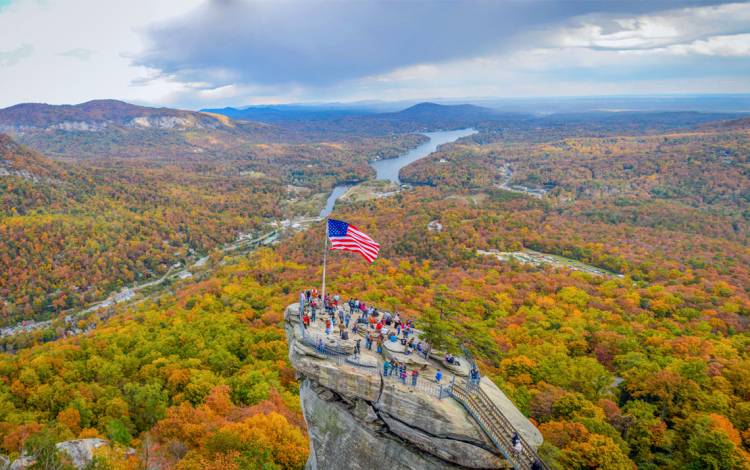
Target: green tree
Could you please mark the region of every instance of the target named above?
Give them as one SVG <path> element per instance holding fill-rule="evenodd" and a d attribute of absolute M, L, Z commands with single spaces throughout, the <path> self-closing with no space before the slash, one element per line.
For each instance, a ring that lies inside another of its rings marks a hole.
<path fill-rule="evenodd" d="M 704 415 L 697 415 L 683 421 L 678 429 L 684 440 L 684 468 L 697 470 L 701 469 L 724 470 L 742 468 L 742 461 L 733 442 L 729 438 L 726 433 L 714 428 L 709 417 Z"/>
<path fill-rule="evenodd" d="M 423 338 L 433 347 L 437 349 L 452 350 L 456 350 L 456 340 L 452 333 L 449 322 L 442 319 L 435 309 L 427 308 L 421 317 L 418 326 L 424 333 Z"/>

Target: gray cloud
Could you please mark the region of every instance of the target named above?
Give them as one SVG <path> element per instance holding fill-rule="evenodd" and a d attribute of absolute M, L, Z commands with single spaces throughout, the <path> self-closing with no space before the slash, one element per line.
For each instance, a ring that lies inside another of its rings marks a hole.
<path fill-rule="evenodd" d="M 214 0 L 187 16 L 152 27 L 146 31 L 149 47 L 133 60 L 136 64 L 153 68 L 182 82 L 199 82 L 214 86 L 232 84 L 327 86 L 416 64 L 437 63 L 495 53 L 518 46 L 518 37 L 533 29 L 563 24 L 580 15 L 595 14 L 642 14 L 673 8 L 721 3 L 717 1 L 669 1 L 663 0 L 628 2 L 587 0 L 567 1 L 511 0 L 501 1 L 473 0 L 431 2 L 357 1 L 347 2 L 335 1 L 315 2 Z"/>
<path fill-rule="evenodd" d="M 29 57 L 33 54 L 34 50 L 33 46 L 29 44 L 23 44 L 15 49 L 8 51 L 0 51 L 0 67 L 9 67 L 15 65 L 22 60 Z"/>

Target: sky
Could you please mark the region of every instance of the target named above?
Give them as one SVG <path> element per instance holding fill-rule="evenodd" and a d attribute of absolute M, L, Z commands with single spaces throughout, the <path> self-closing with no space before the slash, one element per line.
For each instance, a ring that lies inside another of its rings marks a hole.
<path fill-rule="evenodd" d="M 750 2 L 638 0 L 479 0 L 431 1 L 359 0 L 353 1 L 279 0 L 0 0 L 0 108 L 27 101 L 63 104 L 110 98 L 143 104 L 194 109 L 267 103 L 522 97 L 718 93 L 750 93 Z"/>

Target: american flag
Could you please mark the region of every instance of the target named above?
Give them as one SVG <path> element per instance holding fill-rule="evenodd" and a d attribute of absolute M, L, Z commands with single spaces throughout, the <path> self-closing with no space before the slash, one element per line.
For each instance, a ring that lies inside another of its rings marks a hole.
<path fill-rule="evenodd" d="M 352 225 L 342 221 L 332 219 L 328 219 L 328 229 L 327 233 L 332 245 L 332 250 L 340 250 L 360 253 L 368 262 L 372 263 L 378 256 L 380 245 L 369 236 Z"/>

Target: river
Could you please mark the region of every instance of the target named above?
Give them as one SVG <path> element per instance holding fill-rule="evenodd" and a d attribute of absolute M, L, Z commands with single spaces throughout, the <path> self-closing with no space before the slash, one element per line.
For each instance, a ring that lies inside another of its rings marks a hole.
<path fill-rule="evenodd" d="M 398 185 L 402 184 L 399 178 L 400 169 L 411 163 L 423 158 L 436 151 L 439 146 L 448 143 L 453 142 L 463 137 L 478 133 L 474 128 L 448 131 L 440 131 L 424 133 L 430 140 L 398 157 L 371 161 L 370 164 L 376 171 L 377 179 L 389 180 Z M 352 185 L 340 185 L 334 187 L 326 202 L 325 206 L 320 213 L 320 218 L 326 218 L 332 211 L 338 198 L 342 196 Z"/>

